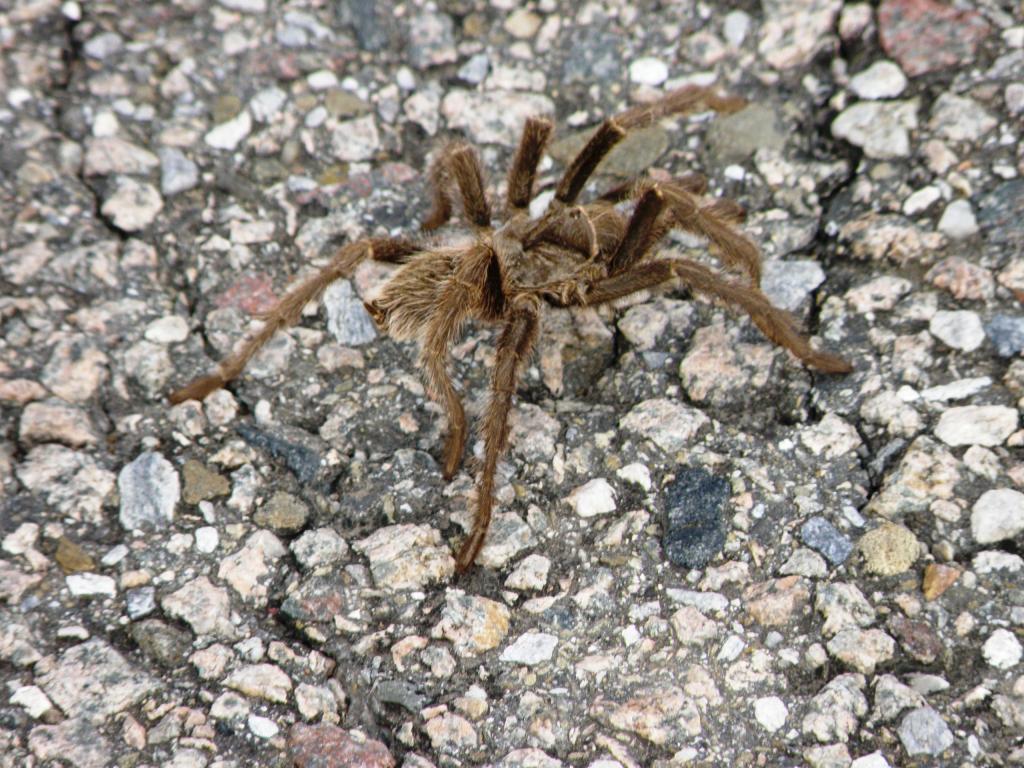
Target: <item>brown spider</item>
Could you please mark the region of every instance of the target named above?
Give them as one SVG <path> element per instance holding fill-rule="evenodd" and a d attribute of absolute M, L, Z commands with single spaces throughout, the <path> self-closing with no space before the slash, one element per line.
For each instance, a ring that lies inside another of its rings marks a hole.
<path fill-rule="evenodd" d="M 467 570 L 481 550 L 491 519 L 495 471 L 507 443 L 509 413 L 521 370 L 538 336 L 542 306 L 567 307 L 603 304 L 674 279 L 694 290 L 743 309 L 767 338 L 791 351 L 807 365 L 832 374 L 852 370 L 844 359 L 814 350 L 799 332 L 792 316 L 773 306 L 760 289 L 760 253 L 754 244 L 732 227 L 743 218 L 740 207 L 728 200 L 701 201 L 706 180 L 693 173 L 666 183 L 643 178 L 620 185 L 590 203 L 575 203 L 601 159 L 629 132 L 663 117 L 702 105 L 718 111 L 733 111 L 743 105 L 740 99 L 718 96 L 709 89 L 689 86 L 670 93 L 652 104 L 634 107 L 605 120 L 563 174 L 545 214 L 534 220 L 528 214 L 538 164 L 554 126 L 544 118 L 528 118 L 508 176 L 504 222 L 494 227 L 478 154 L 461 141 L 446 147 L 430 168 L 434 208 L 421 228 L 433 231 L 452 218 L 454 190 L 476 239 L 468 246 L 438 247 L 403 238 L 370 238 L 344 246 L 320 272 L 291 289 L 264 317 L 264 326 L 211 374 L 171 394 L 171 403 L 202 398 L 239 375 L 249 359 L 280 329 L 296 322 L 304 306 L 318 298 L 331 282 L 349 276 L 363 259 L 403 264 L 366 308 L 383 331 L 400 340 L 417 339 L 421 344 L 419 356 L 429 395 L 445 407 L 449 429 L 443 455 L 443 477 L 451 479 L 461 464 L 468 429 L 464 411 L 448 370 L 448 351 L 467 319 L 500 324 L 490 396 L 480 429 L 485 444 L 478 482 L 473 527 L 457 554 L 457 570 Z M 743 273 L 745 280 L 733 281 L 698 262 L 680 258 L 653 258 L 652 249 L 673 228 L 704 237 L 725 266 Z M 619 209 L 628 201 L 635 203 L 628 215 Z"/>

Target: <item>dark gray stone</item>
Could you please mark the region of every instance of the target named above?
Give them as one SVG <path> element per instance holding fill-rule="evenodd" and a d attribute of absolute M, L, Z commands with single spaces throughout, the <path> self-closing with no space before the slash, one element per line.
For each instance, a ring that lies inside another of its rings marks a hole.
<path fill-rule="evenodd" d="M 276 459 L 283 462 L 296 476 L 303 483 L 312 482 L 316 477 L 320 466 L 321 458 L 317 452 L 310 448 L 264 431 L 254 426 L 242 424 L 236 428 L 240 436 L 248 443 L 254 447 L 268 452 Z"/>
<path fill-rule="evenodd" d="M 998 355 L 1002 357 L 1011 357 L 1024 351 L 1024 317 L 1016 317 L 1004 315 L 995 315 L 985 326 L 986 333 L 995 348 Z"/>
<path fill-rule="evenodd" d="M 148 619 L 130 626 L 129 633 L 144 654 L 168 669 L 174 669 L 185 665 L 192 646 L 192 635 L 187 631 L 173 626 L 157 619 Z"/>
<path fill-rule="evenodd" d="M 1024 247 L 1024 229 L 1019 224 L 1024 217 L 1024 179 L 1017 179 L 1000 184 L 979 200 L 977 219 L 987 243 L 1019 249 Z"/>
<path fill-rule="evenodd" d="M 665 492 L 666 504 L 666 522 L 663 544 L 667 557 L 673 564 L 688 568 L 702 568 L 725 546 L 725 529 L 722 517 L 722 508 L 731 494 L 731 485 L 724 479 L 699 468 L 682 468 Z"/>
<path fill-rule="evenodd" d="M 847 559 L 852 551 L 853 546 L 849 539 L 827 520 L 820 516 L 811 518 L 804 523 L 800 530 L 801 540 L 808 546 L 822 554 L 834 565 L 839 565 Z"/>

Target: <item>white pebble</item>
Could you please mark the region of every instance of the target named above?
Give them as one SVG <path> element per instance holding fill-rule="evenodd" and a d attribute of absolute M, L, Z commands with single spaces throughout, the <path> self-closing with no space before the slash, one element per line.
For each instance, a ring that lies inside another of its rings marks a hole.
<path fill-rule="evenodd" d="M 934 431 L 936 436 L 949 446 L 976 445 L 991 447 L 1001 445 L 1017 427 L 1018 416 L 1016 409 L 1005 406 L 963 406 L 950 409 L 943 413 Z"/>
<path fill-rule="evenodd" d="M 907 86 L 907 79 L 897 64 L 890 61 L 878 61 L 865 70 L 853 76 L 850 81 L 850 88 L 859 98 L 871 100 L 890 98 L 900 95 Z"/>
<path fill-rule="evenodd" d="M 989 544 L 1014 539 L 1024 531 L 1024 494 L 1012 489 L 1001 488 L 987 490 L 977 501 L 972 508 L 971 521 L 972 536 L 978 544 Z"/>
<path fill-rule="evenodd" d="M 1013 633 L 1005 629 L 998 629 L 993 632 L 985 643 L 982 650 L 984 658 L 989 665 L 1001 669 L 1010 669 L 1020 662 L 1022 655 L 1022 647 L 1020 642 Z"/>
<path fill-rule="evenodd" d="M 23 686 L 16 689 L 10 698 L 9 703 L 23 707 L 32 718 L 37 719 L 54 707 L 46 695 L 39 687 L 33 685 L 31 686 Z"/>
<path fill-rule="evenodd" d="M 268 718 L 252 714 L 250 714 L 247 719 L 249 730 L 256 736 L 263 739 L 271 739 L 279 733 L 279 728 L 273 721 Z"/>
<path fill-rule="evenodd" d="M 115 597 L 116 593 L 116 584 L 114 579 L 108 576 L 92 573 L 79 573 L 66 576 L 66 583 L 71 594 L 78 597 L 95 596 Z"/>
<path fill-rule="evenodd" d="M 774 696 L 757 698 L 754 703 L 755 717 L 760 725 L 770 732 L 774 732 L 780 729 L 784 724 L 788 715 L 788 710 L 781 698 Z"/>
<path fill-rule="evenodd" d="M 941 198 L 941 192 L 936 186 L 927 186 L 917 190 L 907 197 L 902 206 L 903 213 L 908 216 L 913 216 L 926 210 Z"/>
<path fill-rule="evenodd" d="M 631 82 L 644 85 L 659 86 L 668 78 L 668 66 L 659 59 L 651 57 L 642 57 L 631 64 L 629 70 Z"/>
<path fill-rule="evenodd" d="M 522 664 L 529 666 L 540 664 L 551 659 L 558 640 L 556 636 L 541 632 L 527 632 L 521 636 L 501 653 L 500 661 Z"/>
<path fill-rule="evenodd" d="M 252 120 L 247 110 L 243 110 L 235 117 L 216 126 L 206 133 L 204 137 L 204 142 L 215 149 L 233 150 L 248 136 L 252 129 Z"/>
<path fill-rule="evenodd" d="M 315 91 L 336 87 L 338 84 L 338 80 L 335 74 L 329 70 L 319 70 L 308 75 L 307 81 L 311 89 Z"/>
<path fill-rule="evenodd" d="M 572 491 L 567 500 L 580 517 L 588 518 L 612 512 L 616 509 L 615 492 L 611 485 L 603 478 L 596 478 Z"/>
<path fill-rule="evenodd" d="M 939 231 L 953 239 L 964 239 L 972 236 L 978 232 L 978 225 L 972 208 L 968 200 L 960 199 L 952 202 L 947 206 L 938 224 Z"/>
<path fill-rule="evenodd" d="M 182 342 L 187 338 L 189 331 L 187 320 L 174 314 L 156 319 L 149 324 L 144 331 L 144 336 L 147 340 L 159 343 L 166 344 Z"/>
<path fill-rule="evenodd" d="M 645 491 L 649 491 L 652 487 L 652 483 L 650 471 L 646 466 L 637 462 L 633 462 L 617 470 L 616 475 L 621 479 L 639 486 Z"/>
<path fill-rule="evenodd" d="M 195 530 L 195 547 L 199 552 L 207 554 L 214 552 L 217 548 L 219 544 L 219 535 L 217 529 L 211 526 L 203 526 Z"/>
<path fill-rule="evenodd" d="M 929 323 L 929 332 L 948 346 L 956 349 L 969 352 L 978 349 L 984 341 L 985 333 L 981 320 L 976 312 L 965 310 L 957 311 L 937 311 Z"/>

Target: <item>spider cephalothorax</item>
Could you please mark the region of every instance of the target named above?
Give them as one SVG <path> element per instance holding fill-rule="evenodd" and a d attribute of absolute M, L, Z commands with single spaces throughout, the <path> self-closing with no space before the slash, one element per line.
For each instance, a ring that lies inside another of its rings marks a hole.
<path fill-rule="evenodd" d="M 459 142 L 446 148 L 432 166 L 433 208 L 422 229 L 434 230 L 452 218 L 456 191 L 464 218 L 474 231 L 471 244 L 440 248 L 402 238 L 371 238 L 344 246 L 321 271 L 289 291 L 266 316 L 264 326 L 211 374 L 171 394 L 171 402 L 202 398 L 239 374 L 252 355 L 279 329 L 297 321 L 305 304 L 318 298 L 331 282 L 349 276 L 361 260 L 370 259 L 402 264 L 367 308 L 380 328 L 395 338 L 420 341 L 419 360 L 430 396 L 441 402 L 448 416 L 449 429 L 443 456 L 443 474 L 450 479 L 460 466 L 467 436 L 466 416 L 448 369 L 448 350 L 467 320 L 501 324 L 489 397 L 479 430 L 485 446 L 478 474 L 475 516 L 471 532 L 457 553 L 457 569 L 467 570 L 480 551 L 490 524 L 495 472 L 508 438 L 508 417 L 521 370 L 538 336 L 543 306 L 570 307 L 605 303 L 670 280 L 744 310 L 767 338 L 793 352 L 804 363 L 825 372 L 847 372 L 851 366 L 841 358 L 814 350 L 798 330 L 792 317 L 773 306 L 760 289 L 760 254 L 752 242 L 733 228 L 743 214 L 736 204 L 722 199 L 704 202 L 705 180 L 694 173 L 663 183 L 644 178 L 622 184 L 589 203 L 577 204 L 577 199 L 599 162 L 628 132 L 664 116 L 702 105 L 720 111 L 734 111 L 742 102 L 693 86 L 679 89 L 651 104 L 633 108 L 605 120 L 564 173 L 544 214 L 533 220 L 528 214 L 538 163 L 554 128 L 547 119 L 528 119 L 507 180 L 506 208 L 500 224 L 495 227 L 478 156 L 470 146 Z M 654 247 L 673 228 L 704 237 L 719 260 L 739 277 L 730 279 L 698 262 L 680 258 L 655 258 Z"/>

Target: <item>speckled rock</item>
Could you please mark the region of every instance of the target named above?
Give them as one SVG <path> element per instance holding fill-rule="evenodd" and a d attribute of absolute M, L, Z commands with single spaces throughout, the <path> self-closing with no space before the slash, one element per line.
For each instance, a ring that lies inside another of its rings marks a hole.
<path fill-rule="evenodd" d="M 173 522 L 176 505 L 180 497 L 180 483 L 178 475 L 172 464 L 159 453 L 145 452 L 123 468 L 118 476 L 118 487 L 121 497 L 119 518 L 122 526 L 130 530 L 146 529 L 153 530 L 164 530 Z"/>
<path fill-rule="evenodd" d="M 454 559 L 447 547 L 443 545 L 438 531 L 427 526 L 397 525 L 380 529 L 369 536 L 354 543 L 353 548 L 367 557 L 374 580 L 380 587 L 394 590 L 420 588 L 429 583 L 450 579 L 454 572 Z"/>
<path fill-rule="evenodd" d="M 291 727 L 288 734 L 288 745 L 289 755 L 296 768 L 394 768 L 396 762 L 382 742 L 370 739 L 359 732 L 350 732 L 333 725 L 323 723 L 310 725 L 299 723 Z"/>
<path fill-rule="evenodd" d="M 160 683 L 145 672 L 134 667 L 119 653 L 103 640 L 95 638 L 66 649 L 51 671 L 40 678 L 39 683 L 50 699 L 70 717 L 81 717 L 93 722 L 102 722 L 104 718 L 133 706 L 160 688 Z"/>
<path fill-rule="evenodd" d="M 705 566 L 725 545 L 725 528 L 723 520 L 723 508 L 731 492 L 728 482 L 698 467 L 686 467 L 679 470 L 674 480 L 665 490 L 665 512 L 666 520 L 663 537 L 663 545 L 669 561 L 685 568 L 700 568 Z"/>
<path fill-rule="evenodd" d="M 941 716 L 931 707 L 921 707 L 906 714 L 901 721 L 898 732 L 902 744 L 908 755 L 930 755 L 937 756 L 953 744 L 954 740 L 953 734 Z"/>
<path fill-rule="evenodd" d="M 487 598 L 466 595 L 459 590 L 449 589 L 440 621 L 433 631 L 436 636 L 448 639 L 460 655 L 475 655 L 497 647 L 508 632 L 510 620 L 510 612 L 505 606 Z"/>
<path fill-rule="evenodd" d="M 1001 488 L 986 490 L 973 505 L 971 516 L 971 531 L 973 539 L 980 544 L 994 543 L 1005 540 L 1012 540 L 1024 532 L 1024 494 L 1012 489 Z"/>
<path fill-rule="evenodd" d="M 862 536 L 858 543 L 858 549 L 864 559 L 864 567 L 867 572 L 881 576 L 890 576 L 902 573 L 910 569 L 920 554 L 920 546 L 914 532 L 903 526 L 889 523 L 884 524 Z"/>

